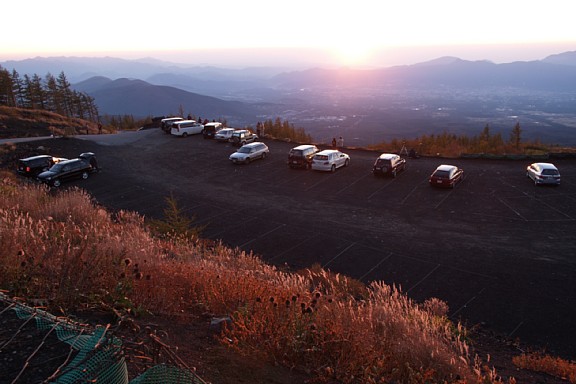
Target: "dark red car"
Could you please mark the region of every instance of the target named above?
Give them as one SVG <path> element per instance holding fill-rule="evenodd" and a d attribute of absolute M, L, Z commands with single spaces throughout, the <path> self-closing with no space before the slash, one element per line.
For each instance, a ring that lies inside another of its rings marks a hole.
<path fill-rule="evenodd" d="M 458 167 L 453 165 L 439 165 L 429 178 L 429 182 L 431 186 L 439 187 L 454 188 L 455 185 L 463 179 L 464 171 Z"/>

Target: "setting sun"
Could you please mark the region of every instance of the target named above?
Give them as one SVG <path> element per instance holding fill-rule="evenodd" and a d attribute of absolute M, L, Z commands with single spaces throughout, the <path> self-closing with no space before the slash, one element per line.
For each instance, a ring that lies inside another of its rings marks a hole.
<path fill-rule="evenodd" d="M 426 49 L 436 47 L 436 53 L 448 46 L 460 50 L 448 53 L 455 56 L 476 45 L 491 46 L 529 47 L 537 45 L 563 44 L 565 48 L 576 45 L 576 30 L 572 26 L 572 0 L 557 0 L 545 7 L 541 4 L 515 0 L 505 2 L 492 0 L 472 4 L 456 0 L 385 2 L 370 0 L 361 0 L 351 3 L 335 3 L 327 0 L 278 2 L 259 0 L 234 1 L 218 0 L 191 4 L 173 0 L 164 0 L 162 8 L 167 11 L 159 13 L 157 8 L 130 2 L 103 0 L 86 14 L 79 13 L 73 0 L 55 0 L 49 3 L 37 0 L 23 0 L 5 4 L 5 14 L 22 14 L 25 10 L 34 9 L 26 16 L 29 29 L 22 31 L 20 18 L 6 18 L 3 23 L 4 31 L 21 31 L 0 36 L 0 60 L 26 56 L 112 55 L 118 57 L 168 56 L 170 52 L 181 52 L 180 60 L 186 63 L 199 58 L 192 53 L 196 50 L 221 50 L 290 49 L 312 50 L 319 55 L 328 52 L 331 64 L 360 66 L 383 65 L 392 55 L 382 56 L 380 52 L 394 50 L 413 54 L 424 49 L 429 60 L 438 55 Z M 497 57 L 483 57 L 493 60 Z"/>

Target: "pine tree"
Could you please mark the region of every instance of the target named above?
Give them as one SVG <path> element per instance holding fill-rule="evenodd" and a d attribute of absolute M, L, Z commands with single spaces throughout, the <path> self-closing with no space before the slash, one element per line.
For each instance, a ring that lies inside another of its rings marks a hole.
<path fill-rule="evenodd" d="M 515 147 L 516 149 L 520 149 L 521 135 L 522 130 L 521 130 L 519 122 L 517 122 L 512 131 L 510 141 Z"/>
<path fill-rule="evenodd" d="M 14 93 L 13 87 L 12 78 L 9 72 L 5 69 L 0 66 L 0 105 L 4 105 L 7 106 L 12 107 L 16 106 L 16 99 Z"/>

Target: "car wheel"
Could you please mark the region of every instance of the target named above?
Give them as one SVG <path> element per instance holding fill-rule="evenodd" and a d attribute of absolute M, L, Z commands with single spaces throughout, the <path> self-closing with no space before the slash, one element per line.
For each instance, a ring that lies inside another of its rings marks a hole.
<path fill-rule="evenodd" d="M 247 159 L 246 157 L 245 163 L 248 164 L 252 161 L 251 160 L 249 156 Z"/>
<path fill-rule="evenodd" d="M 188 134 L 185 132 L 182 134 L 182 137 L 186 138 Z"/>
<path fill-rule="evenodd" d="M 265 152 L 263 153 L 262 154 L 261 159 L 265 159 L 267 155 Z"/>
<path fill-rule="evenodd" d="M 334 163 L 331 167 L 331 172 L 334 173 L 336 169 L 336 167 Z"/>
<path fill-rule="evenodd" d="M 396 178 L 397 174 L 397 172 L 398 171 L 394 170 L 392 172 L 392 177 L 395 178 Z"/>
<path fill-rule="evenodd" d="M 349 159 L 345 160 L 344 167 L 347 167 L 349 164 L 349 160 L 347 160 Z"/>
<path fill-rule="evenodd" d="M 89 176 L 88 171 L 87 173 L 86 171 L 82 173 L 82 179 L 87 179 Z"/>
<path fill-rule="evenodd" d="M 59 187 L 61 185 L 61 181 L 59 179 L 55 179 L 54 181 L 53 179 L 52 185 L 55 187 Z"/>

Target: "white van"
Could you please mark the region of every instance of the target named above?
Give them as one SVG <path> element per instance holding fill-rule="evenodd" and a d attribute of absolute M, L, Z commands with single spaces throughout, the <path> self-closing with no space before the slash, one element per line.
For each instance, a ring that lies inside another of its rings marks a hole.
<path fill-rule="evenodd" d="M 204 126 L 194 120 L 183 120 L 172 123 L 171 132 L 172 135 L 185 137 L 189 135 L 199 134 L 203 132 Z"/>

